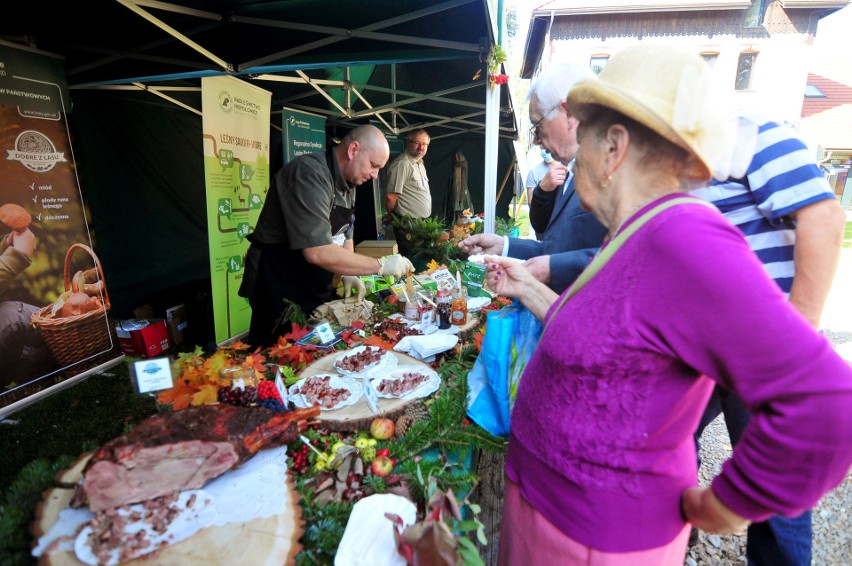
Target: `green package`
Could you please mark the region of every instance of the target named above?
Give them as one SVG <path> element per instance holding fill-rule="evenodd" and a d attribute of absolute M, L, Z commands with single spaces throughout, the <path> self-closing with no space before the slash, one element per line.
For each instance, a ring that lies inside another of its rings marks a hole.
<path fill-rule="evenodd" d="M 463 268 L 463 280 L 465 287 L 467 287 L 469 297 L 486 297 L 493 298 L 492 294 L 483 288 L 486 275 L 486 268 L 481 264 L 471 262 L 467 262 Z"/>

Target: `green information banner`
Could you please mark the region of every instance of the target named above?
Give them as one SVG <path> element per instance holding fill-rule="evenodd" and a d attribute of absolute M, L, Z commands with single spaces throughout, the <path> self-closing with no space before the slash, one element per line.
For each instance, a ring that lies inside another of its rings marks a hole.
<path fill-rule="evenodd" d="M 287 163 L 297 156 L 309 153 L 324 152 L 326 136 L 325 128 L 326 120 L 323 116 L 295 110 L 284 108 L 282 116 L 284 156 L 284 163 Z"/>
<path fill-rule="evenodd" d="M 95 253 L 86 218 L 66 118 L 68 104 L 64 60 L 50 54 L 0 45 L 0 218 L 0 399 L 0 416 L 17 409 L 67 380 L 102 364 L 114 362 L 122 357 L 109 313 L 109 299 L 101 265 Z"/>
<path fill-rule="evenodd" d="M 269 133 L 271 109 L 271 93 L 232 77 L 211 77 L 202 79 L 203 138 L 211 280 L 216 343 L 221 344 L 248 330 L 251 316 L 248 300 L 237 295 L 244 272 L 244 260 L 249 244 L 246 238 L 256 225 L 270 182 L 269 157 Z"/>

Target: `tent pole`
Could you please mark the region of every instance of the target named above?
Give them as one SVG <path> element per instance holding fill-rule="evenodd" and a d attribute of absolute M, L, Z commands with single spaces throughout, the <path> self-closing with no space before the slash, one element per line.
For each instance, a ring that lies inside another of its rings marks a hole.
<path fill-rule="evenodd" d="M 486 100 L 484 171 L 484 233 L 493 233 L 495 229 L 496 189 L 496 178 L 498 162 L 498 146 L 500 99 L 501 85 L 491 85 L 491 81 L 485 80 Z"/>

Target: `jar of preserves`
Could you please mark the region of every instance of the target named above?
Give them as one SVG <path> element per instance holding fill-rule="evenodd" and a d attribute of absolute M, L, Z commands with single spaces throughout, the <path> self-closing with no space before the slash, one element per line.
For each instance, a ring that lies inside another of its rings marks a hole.
<path fill-rule="evenodd" d="M 245 389 L 248 387 L 257 388 L 258 382 L 253 368 L 238 366 L 229 366 L 219 370 L 219 387 L 229 387 L 232 389 Z"/>
<path fill-rule="evenodd" d="M 452 315 L 451 314 L 451 303 L 449 291 L 442 288 L 437 291 L 436 300 L 436 313 L 439 329 L 445 329 L 450 328 Z"/>
<path fill-rule="evenodd" d="M 454 292 L 451 308 L 452 324 L 459 326 L 464 326 L 467 322 L 467 288 L 461 287 Z"/>

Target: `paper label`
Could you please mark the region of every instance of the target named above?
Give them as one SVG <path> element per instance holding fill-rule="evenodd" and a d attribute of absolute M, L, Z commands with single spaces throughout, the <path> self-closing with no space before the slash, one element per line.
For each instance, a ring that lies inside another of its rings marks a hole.
<path fill-rule="evenodd" d="M 363 390 L 364 397 L 368 405 L 374 414 L 379 414 L 378 405 L 378 396 L 369 379 L 364 379 Z"/>
<path fill-rule="evenodd" d="M 336 336 L 329 323 L 325 322 L 315 327 L 315 331 L 323 344 L 327 344 L 335 339 Z"/>
<path fill-rule="evenodd" d="M 133 362 L 133 369 L 139 393 L 146 393 L 171 388 L 173 385 L 173 381 L 170 364 L 170 359 L 167 357 L 142 360 Z"/>
<path fill-rule="evenodd" d="M 286 387 L 284 381 L 280 366 L 278 366 L 275 375 L 274 383 L 277 391 L 281 399 L 286 401 L 288 398 L 288 392 Z"/>

